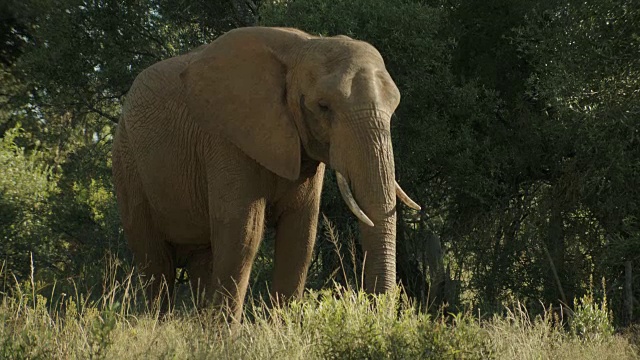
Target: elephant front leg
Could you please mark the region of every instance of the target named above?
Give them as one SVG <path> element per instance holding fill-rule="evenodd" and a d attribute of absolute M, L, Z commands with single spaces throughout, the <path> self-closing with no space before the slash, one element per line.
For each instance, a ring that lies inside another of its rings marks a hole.
<path fill-rule="evenodd" d="M 319 212 L 320 197 L 324 172 L 324 167 L 320 165 L 317 173 L 288 194 L 278 203 L 276 208 L 278 216 L 276 228 L 275 251 L 275 262 L 273 291 L 277 301 L 301 296 L 303 292 L 315 242 Z"/>
<path fill-rule="evenodd" d="M 263 234 L 265 209 L 265 200 L 256 200 L 244 208 L 231 219 L 218 220 L 212 223 L 213 279 L 214 292 L 212 301 L 214 306 L 223 310 L 231 322 L 239 323 L 242 316 L 243 303 L 246 293 L 250 274 L 253 262 Z"/>

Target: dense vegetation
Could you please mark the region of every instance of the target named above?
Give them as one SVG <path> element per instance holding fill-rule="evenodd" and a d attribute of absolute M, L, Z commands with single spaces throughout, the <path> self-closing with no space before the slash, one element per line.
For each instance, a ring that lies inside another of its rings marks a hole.
<path fill-rule="evenodd" d="M 631 336 L 614 335 L 608 319 L 606 305 L 596 303 L 588 296 L 580 300 L 571 326 L 566 331 L 550 311 L 541 317 L 532 317 L 521 304 L 514 304 L 504 316 L 489 317 L 480 322 L 476 316 L 468 313 L 449 317 L 432 317 L 429 313 L 418 312 L 411 302 L 397 291 L 377 298 L 375 307 L 367 294 L 337 288 L 310 292 L 290 306 L 273 308 L 251 300 L 246 309 L 251 321 L 246 321 L 230 335 L 230 329 L 216 321 L 215 312 L 176 311 L 160 319 L 152 309 L 137 310 L 132 306 L 143 293 L 139 281 L 135 276 L 126 276 L 120 283 L 107 280 L 103 295 L 91 300 L 71 294 L 52 303 L 43 296 L 33 293 L 31 288 L 16 289 L 13 297 L 4 297 L 0 307 L 0 358 L 23 359 L 135 359 L 142 358 L 165 359 L 454 359 L 584 359 L 613 360 L 637 358 L 638 353 L 628 340 Z"/>
<path fill-rule="evenodd" d="M 63 293 L 110 311 L 99 299 L 105 277 L 125 278 L 130 261 L 118 219 L 110 174 L 110 147 L 122 102 L 136 74 L 154 62 L 192 49 L 235 27 L 257 24 L 297 27 L 311 33 L 325 35 L 345 34 L 371 43 L 379 49 L 402 94 L 402 101 L 392 121 L 398 181 L 424 208 L 419 214 L 399 208 L 398 235 L 398 277 L 413 305 L 422 310 L 446 304 L 449 312 L 478 308 L 484 314 L 505 312 L 505 306 L 519 301 L 532 316 L 561 305 L 577 310 L 585 293 L 605 303 L 615 326 L 631 324 L 640 314 L 634 304 L 640 293 L 640 278 L 634 276 L 640 257 L 640 3 L 634 0 L 562 1 L 504 0 L 473 1 L 451 0 L 393 0 L 177 1 L 155 0 L 99 1 L 73 0 L 9 0 L 0 4 L 0 238 L 2 318 L 25 311 L 31 320 L 55 323 L 41 336 L 54 337 L 56 331 L 87 331 L 93 315 L 73 315 L 85 325 L 57 324 L 57 315 L 40 313 L 66 304 Z M 332 174 L 328 174 L 321 208 L 328 221 L 322 221 L 308 285 L 317 291 L 334 285 L 357 286 L 361 267 L 361 255 L 353 244 L 355 221 L 339 197 Z M 270 277 L 272 243 L 268 235 L 261 249 L 251 282 L 254 299 L 265 295 Z M 292 331 L 308 340 L 325 330 L 308 335 L 305 321 L 333 321 L 316 317 L 272 331 Z M 437 325 L 414 313 L 394 326 Z M 469 331 L 481 332 L 478 349 L 497 349 L 482 339 L 497 335 L 470 325 Z M 311 313 L 315 302 L 307 300 L 305 309 L 282 310 L 289 316 Z M 198 347 L 215 335 L 201 334 L 182 345 Z M 163 323 L 162 329 L 187 326 L 195 330 L 199 320 L 190 318 L 185 324 Z M 519 326 L 519 321 L 493 319 L 489 326 Z M 50 299 L 46 308 L 35 305 L 36 292 Z M 119 337 L 135 330 L 118 324 Z M 18 328 L 2 328 L 3 337 Z M 419 347 L 427 339 L 410 338 Z M 117 313 L 125 320 L 131 309 Z"/>

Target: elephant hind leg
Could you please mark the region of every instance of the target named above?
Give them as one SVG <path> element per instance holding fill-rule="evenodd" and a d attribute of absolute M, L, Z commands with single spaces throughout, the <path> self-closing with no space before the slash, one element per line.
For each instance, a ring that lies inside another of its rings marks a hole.
<path fill-rule="evenodd" d="M 214 288 L 213 283 L 212 262 L 213 254 L 210 246 L 195 248 L 188 256 L 186 262 L 186 268 L 189 279 L 191 289 L 191 293 L 195 305 L 199 308 L 205 307 L 213 297 Z"/>
<path fill-rule="evenodd" d="M 146 292 L 147 300 L 152 308 L 157 305 L 161 314 L 166 313 L 171 307 L 174 301 L 175 274 L 176 270 L 175 252 L 165 235 L 160 232 L 151 222 L 151 218 L 146 216 L 140 216 L 134 226 L 125 226 L 125 232 L 128 238 L 128 242 L 134 256 L 134 259 L 145 281 L 148 281 Z M 142 213 L 146 210 L 140 210 Z"/>
<path fill-rule="evenodd" d="M 144 190 L 132 153 L 126 129 L 126 120 L 124 116 L 117 130 L 114 142 L 113 155 L 113 177 L 123 226 L 128 243 L 141 273 L 148 279 L 155 279 L 147 286 L 147 299 L 149 303 L 154 304 L 156 300 L 160 300 L 160 310 L 165 313 L 173 299 L 173 294 L 175 279 L 175 252 L 168 239 L 155 225 L 151 208 L 146 198 Z"/>
<path fill-rule="evenodd" d="M 135 203 L 129 203 L 123 199 L 120 205 L 127 210 L 122 212 L 122 218 L 125 234 L 139 272 L 146 284 L 147 303 L 152 307 L 157 304 L 161 313 L 167 312 L 174 300 L 174 294 L 176 263 L 175 251 L 166 235 L 158 229 L 153 220 L 150 207 L 145 199 L 140 199 Z M 126 200 L 133 200 L 129 196 Z"/>

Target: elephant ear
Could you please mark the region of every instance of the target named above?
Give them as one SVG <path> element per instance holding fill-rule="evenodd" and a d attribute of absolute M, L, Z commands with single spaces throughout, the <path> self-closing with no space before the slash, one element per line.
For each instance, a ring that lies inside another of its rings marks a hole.
<path fill-rule="evenodd" d="M 295 125 L 286 106 L 286 79 L 287 67 L 278 58 L 274 50 L 268 44 L 270 36 L 266 38 L 257 32 L 235 30 L 224 35 L 202 50 L 194 54 L 192 59 L 180 76 L 186 89 L 186 103 L 191 117 L 206 131 L 224 136 L 250 157 L 277 175 L 292 180 L 299 178 L 301 157 L 300 139 Z"/>

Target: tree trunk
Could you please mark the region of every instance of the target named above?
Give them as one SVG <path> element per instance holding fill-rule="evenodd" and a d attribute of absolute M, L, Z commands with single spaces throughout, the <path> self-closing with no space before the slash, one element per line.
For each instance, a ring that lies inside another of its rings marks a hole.
<path fill-rule="evenodd" d="M 624 324 L 628 326 L 632 323 L 633 319 L 633 286 L 632 261 L 628 259 L 625 263 L 625 274 L 624 297 Z"/>
<path fill-rule="evenodd" d="M 417 260 L 415 253 L 416 249 L 414 236 L 407 236 L 410 232 L 415 236 L 417 230 L 409 228 L 404 218 L 404 206 L 398 206 L 397 209 L 397 249 L 397 276 L 405 291 L 409 297 L 417 299 L 421 305 L 426 306 L 427 302 L 426 275 L 423 271 L 423 268 Z M 416 255 L 419 259 L 420 254 Z"/>
<path fill-rule="evenodd" d="M 565 253 L 566 249 L 564 235 L 564 228 L 562 211 L 559 206 L 554 205 L 551 211 L 549 223 L 547 242 L 545 250 L 549 263 L 547 295 L 547 300 L 556 301 L 559 299 L 568 305 L 567 301 L 572 301 L 573 298 L 572 293 L 566 294 L 563 286 L 566 281 L 565 262 Z"/>
<path fill-rule="evenodd" d="M 426 258 L 429 268 L 430 279 L 429 298 L 429 303 L 438 307 L 446 302 L 445 293 L 446 277 L 443 259 L 443 253 L 439 236 L 430 231 L 425 238 L 426 244 Z"/>

